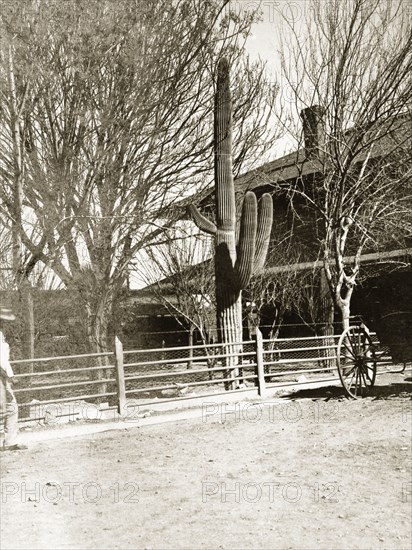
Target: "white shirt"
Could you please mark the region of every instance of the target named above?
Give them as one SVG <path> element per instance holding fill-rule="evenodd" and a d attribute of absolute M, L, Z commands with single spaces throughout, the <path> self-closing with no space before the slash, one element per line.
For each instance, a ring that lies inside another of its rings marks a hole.
<path fill-rule="evenodd" d="M 3 333 L 0 330 L 0 368 L 6 373 L 9 378 L 13 377 L 14 375 L 12 368 L 10 364 L 10 349 L 9 345 L 6 341 Z"/>

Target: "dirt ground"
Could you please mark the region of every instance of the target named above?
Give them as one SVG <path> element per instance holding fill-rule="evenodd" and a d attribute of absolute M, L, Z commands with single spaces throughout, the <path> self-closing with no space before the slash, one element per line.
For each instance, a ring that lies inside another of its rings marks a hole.
<path fill-rule="evenodd" d="M 341 391 L 330 388 L 301 392 L 287 398 L 240 406 L 209 403 L 203 407 L 203 417 L 172 423 L 143 426 L 137 422 L 126 429 L 33 444 L 28 450 L 1 454 L 1 549 L 112 549 L 116 548 L 165 549 L 239 548 L 244 549 L 411 549 L 412 479 L 411 431 L 412 425 L 411 379 L 386 375 L 379 378 L 374 396 L 352 402 L 341 397 Z"/>

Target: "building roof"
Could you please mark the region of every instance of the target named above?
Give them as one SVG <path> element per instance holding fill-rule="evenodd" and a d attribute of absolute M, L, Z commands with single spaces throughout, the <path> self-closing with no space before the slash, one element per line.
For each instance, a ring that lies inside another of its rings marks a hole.
<path fill-rule="evenodd" d="M 279 183 L 293 180 L 318 173 L 327 166 L 327 158 L 323 166 L 319 159 L 307 157 L 304 147 L 266 163 L 237 177 L 235 181 L 235 190 L 237 194 L 243 194 L 247 191 L 275 185 Z M 387 120 L 381 126 L 382 134 L 374 143 L 372 150 L 367 147 L 356 156 L 355 162 L 362 162 L 370 154 L 370 159 L 381 157 L 385 153 L 398 150 L 403 147 L 411 148 L 411 115 L 407 113 Z M 195 196 L 196 203 L 201 204 L 210 198 L 214 192 L 214 185 L 212 185 Z M 349 144 L 352 135 L 356 136 L 357 128 L 351 128 L 345 134 L 345 142 Z M 365 141 L 372 140 L 372 130 L 365 133 Z"/>
<path fill-rule="evenodd" d="M 315 157 L 306 154 L 305 148 L 300 148 L 295 151 L 268 162 L 235 178 L 235 192 L 241 198 L 246 191 L 267 191 L 279 183 L 292 181 L 319 173 L 327 167 L 327 157 L 323 164 Z M 403 115 L 389 119 L 381 124 L 381 135 L 375 141 L 372 150 L 367 146 L 355 157 L 355 162 L 362 162 L 370 154 L 369 159 L 377 159 L 385 153 L 394 152 L 411 146 L 411 115 L 408 113 Z M 365 254 L 362 260 L 366 262 L 384 262 L 393 257 L 406 257 L 410 260 L 412 252 L 410 248 L 395 250 L 383 253 Z M 214 194 L 214 183 L 206 189 L 196 195 L 182 201 L 177 207 L 184 209 L 189 202 L 205 206 L 209 204 Z M 173 294 L 173 275 L 161 281 L 165 291 Z M 296 270 L 313 268 L 315 261 L 298 263 L 292 267 Z M 289 270 L 291 265 L 283 265 L 266 268 L 273 273 L 277 273 Z M 349 144 L 352 136 L 357 137 L 357 128 L 351 128 L 345 134 L 345 143 Z M 365 133 L 363 138 L 366 142 L 370 141 L 376 132 L 376 126 L 375 129 Z M 148 296 L 152 290 L 151 285 L 144 289 Z"/>

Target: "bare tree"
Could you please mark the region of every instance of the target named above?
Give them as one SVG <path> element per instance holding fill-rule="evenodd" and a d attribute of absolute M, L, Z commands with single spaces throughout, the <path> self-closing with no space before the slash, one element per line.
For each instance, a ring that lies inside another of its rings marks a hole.
<path fill-rule="evenodd" d="M 11 288 L 14 282 L 12 263 L 12 246 L 11 233 L 10 229 L 0 224 L 0 290 L 5 291 Z"/>
<path fill-rule="evenodd" d="M 327 281 L 336 305 L 341 313 L 344 328 L 349 326 L 351 296 L 359 274 L 361 255 L 365 252 L 384 250 L 405 244 L 407 237 L 411 235 L 411 167 L 412 43 L 411 20 L 406 3 L 401 1 L 355 0 L 333 2 L 314 1 L 310 3 L 310 16 L 305 19 L 306 25 L 289 21 L 285 35 L 282 59 L 283 71 L 294 98 L 291 107 L 291 118 L 296 122 L 300 113 L 306 126 L 305 155 L 297 160 L 302 176 L 291 186 L 285 184 L 297 211 L 310 210 L 313 235 L 317 235 Z M 312 178 L 304 176 L 308 171 L 317 175 Z M 296 137 L 302 136 L 294 127 Z"/>
<path fill-rule="evenodd" d="M 314 335 L 328 334 L 329 325 L 333 325 L 333 318 L 326 321 L 325 308 L 330 301 L 329 292 L 329 288 L 325 288 L 320 262 L 300 262 L 300 251 L 290 235 L 284 235 L 284 239 L 273 243 L 269 252 L 271 263 L 261 275 L 253 279 L 247 291 L 248 298 L 254 303 L 258 314 L 258 321 L 264 334 L 269 338 L 273 339 L 277 338 L 286 318 L 293 318 L 303 325 Z M 325 301 L 325 295 L 329 299 Z"/>
<path fill-rule="evenodd" d="M 298 262 L 299 253 L 290 246 L 291 240 L 289 234 L 280 241 L 273 243 L 268 252 L 271 266 L 290 265 L 292 267 L 273 274 L 269 265 L 262 274 L 252 280 L 247 290 L 248 299 L 255 305 L 258 314 L 257 321 L 262 327 L 262 331 L 265 336 L 273 339 L 277 338 L 286 313 L 293 310 L 299 312 L 303 298 L 302 285 L 303 277 L 302 272 L 294 270 L 292 266 Z"/>
<path fill-rule="evenodd" d="M 164 305 L 169 312 L 189 334 L 189 346 L 193 345 L 195 332 L 205 348 L 205 352 L 210 358 L 207 363 L 213 364 L 214 349 L 206 346 L 216 341 L 216 313 L 214 273 L 213 264 L 210 258 L 211 254 L 211 246 L 210 239 L 200 234 L 185 222 L 179 227 L 165 231 L 162 244 L 146 249 L 147 261 L 141 261 L 137 268 L 148 285 L 156 301 Z"/>
<path fill-rule="evenodd" d="M 12 247 L 12 266 L 11 270 L 12 282 L 8 288 L 17 291 L 18 300 L 14 307 L 21 327 L 23 358 L 34 358 L 34 317 L 32 291 L 29 276 L 38 259 L 26 254 L 22 245 L 23 223 L 23 151 L 21 124 L 22 124 L 21 115 L 24 110 L 27 93 L 27 85 L 23 90 L 19 100 L 16 84 L 15 70 L 12 47 L 9 42 L 8 47 L 3 47 L 0 54 L 4 71 L 4 78 L 3 87 L 9 98 L 8 108 L 10 137 L 8 165 L 10 208 L 2 208 L 3 212 L 9 215 L 5 217 L 5 223 L 2 228 L 3 233 L 10 227 Z"/>
<path fill-rule="evenodd" d="M 77 293 L 88 320 L 88 338 L 98 350 L 106 349 L 108 326 L 116 296 L 124 285 L 131 262 L 137 252 L 154 243 L 166 225 L 171 225 L 182 214 L 175 202 L 211 181 L 212 153 L 211 121 L 213 89 L 212 69 L 217 58 L 226 55 L 235 69 L 235 118 L 238 130 L 237 148 L 234 156 L 236 171 L 248 166 L 270 148 L 274 138 L 267 129 L 274 95 L 261 64 L 251 64 L 244 54 L 243 43 L 257 14 L 250 12 L 232 13 L 227 2 L 191 0 L 173 2 L 153 0 L 84 0 L 65 2 L 23 0 L 17 8 L 11 4 L 2 13 L 3 47 L 10 51 L 16 68 L 16 102 L 21 108 L 19 124 L 21 139 L 24 219 L 21 234 L 23 248 L 57 274 L 67 289 Z M 13 218 L 12 182 L 13 98 L 9 88 L 2 88 L 1 107 L 2 112 L 0 165 L 2 172 L 1 194 L 7 216 Z M 6 75 L 3 62 L 0 75 Z"/>

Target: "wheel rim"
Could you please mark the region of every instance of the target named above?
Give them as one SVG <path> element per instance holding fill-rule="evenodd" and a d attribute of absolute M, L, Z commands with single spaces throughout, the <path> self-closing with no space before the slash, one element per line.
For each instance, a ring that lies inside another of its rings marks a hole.
<path fill-rule="evenodd" d="M 363 327 L 353 326 L 343 332 L 339 340 L 337 354 L 338 372 L 342 385 L 347 396 L 354 398 L 362 397 L 368 394 L 375 382 L 376 374 L 376 357 L 373 343 L 369 335 Z"/>

